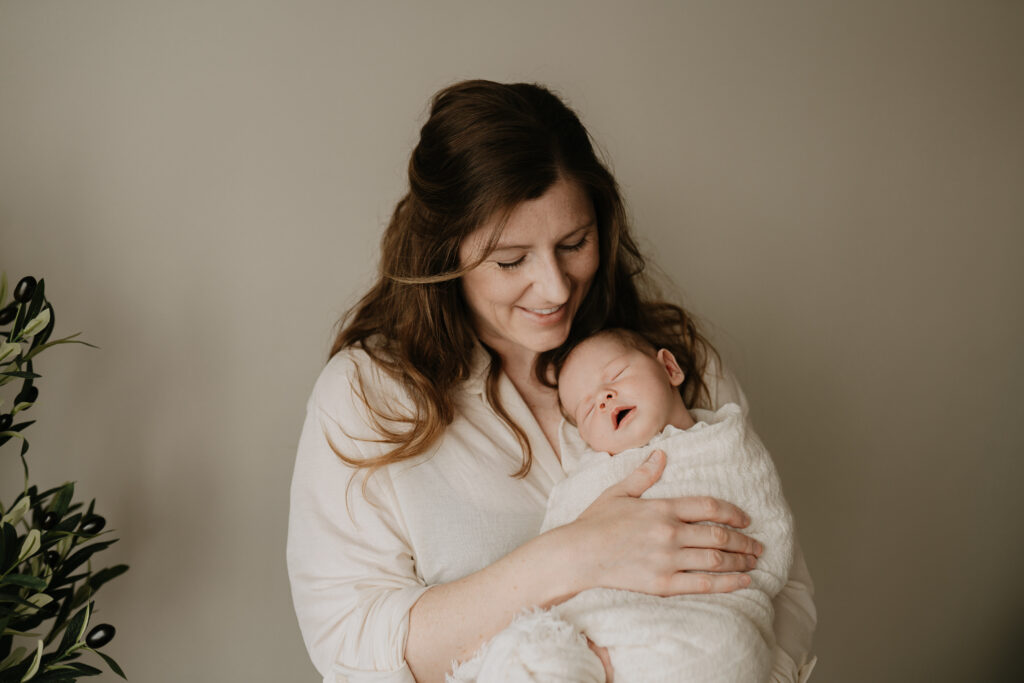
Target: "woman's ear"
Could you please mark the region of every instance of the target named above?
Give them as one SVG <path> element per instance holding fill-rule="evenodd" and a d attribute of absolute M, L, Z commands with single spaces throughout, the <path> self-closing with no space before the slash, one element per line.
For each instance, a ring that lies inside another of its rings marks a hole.
<path fill-rule="evenodd" d="M 673 387 L 681 385 L 685 378 L 685 375 L 678 364 L 674 356 L 668 349 L 663 348 L 657 351 L 656 357 L 666 371 Z"/>

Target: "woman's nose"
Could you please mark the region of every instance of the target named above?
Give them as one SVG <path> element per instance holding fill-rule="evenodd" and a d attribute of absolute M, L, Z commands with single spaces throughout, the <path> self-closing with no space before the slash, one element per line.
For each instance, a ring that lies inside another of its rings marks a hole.
<path fill-rule="evenodd" d="M 568 300 L 570 293 L 570 281 L 567 273 L 560 262 L 556 254 L 550 254 L 546 258 L 538 260 L 538 271 L 535 275 L 534 286 L 547 303 L 560 304 Z"/>

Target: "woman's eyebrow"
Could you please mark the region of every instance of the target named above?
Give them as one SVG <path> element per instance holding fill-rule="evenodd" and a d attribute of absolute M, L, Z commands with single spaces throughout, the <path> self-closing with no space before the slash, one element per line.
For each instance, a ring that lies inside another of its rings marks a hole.
<path fill-rule="evenodd" d="M 596 223 L 596 219 L 594 219 L 572 230 L 559 238 L 560 242 L 570 238 L 583 231 L 592 228 Z M 493 248 L 491 253 L 506 250 L 522 250 L 529 249 L 531 245 L 506 244 L 499 242 Z"/>

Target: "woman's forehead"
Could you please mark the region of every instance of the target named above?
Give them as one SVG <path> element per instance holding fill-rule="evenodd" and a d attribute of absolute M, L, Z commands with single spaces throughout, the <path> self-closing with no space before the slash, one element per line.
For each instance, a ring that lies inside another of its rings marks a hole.
<path fill-rule="evenodd" d="M 577 181 L 560 179 L 540 197 L 522 202 L 508 209 L 498 211 L 490 218 L 466 236 L 460 246 L 460 254 L 464 256 L 475 255 L 495 250 L 516 249 L 528 249 L 549 242 L 559 242 L 587 228 L 596 226 L 596 214 L 590 198 Z"/>

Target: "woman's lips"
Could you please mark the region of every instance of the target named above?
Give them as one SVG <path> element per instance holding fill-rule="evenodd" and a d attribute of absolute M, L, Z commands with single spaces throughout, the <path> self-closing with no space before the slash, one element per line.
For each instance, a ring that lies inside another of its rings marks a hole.
<path fill-rule="evenodd" d="M 566 303 L 555 307 L 545 308 L 529 308 L 520 306 L 519 309 L 527 318 L 536 323 L 544 325 L 547 324 L 555 324 L 561 322 L 565 314 L 566 308 Z"/>

